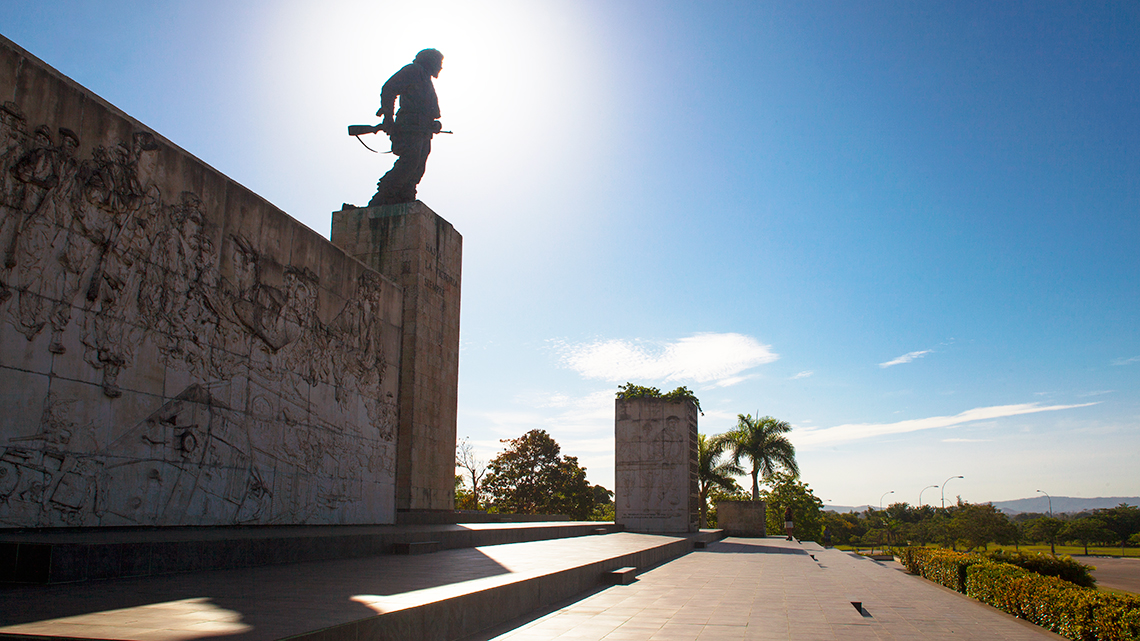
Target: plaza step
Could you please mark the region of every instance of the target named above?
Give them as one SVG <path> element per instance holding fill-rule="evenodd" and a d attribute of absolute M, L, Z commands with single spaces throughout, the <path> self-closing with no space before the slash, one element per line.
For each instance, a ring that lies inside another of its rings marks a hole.
<path fill-rule="evenodd" d="M 360 558 L 70 584 L 9 586 L 0 590 L 0 639 L 122 639 L 174 641 L 208 635 L 223 635 L 248 641 L 268 641 L 287 638 L 308 641 L 340 641 L 404 639 L 445 640 L 460 639 L 602 587 L 606 576 L 614 569 L 632 567 L 639 573 L 691 552 L 696 540 L 716 541 L 724 532 L 708 530 L 688 535 L 655 535 L 620 532 L 607 535 L 544 540 L 447 550 L 416 556 L 383 555 Z"/>
<path fill-rule="evenodd" d="M 382 526 L 257 526 L 144 528 L 58 528 L 0 531 L 0 584 L 23 583 L 65 583 L 301 562 L 366 557 L 380 554 L 413 553 L 613 533 L 623 529 L 612 523 L 560 521 L 538 522 L 504 522 L 413 524 Z"/>

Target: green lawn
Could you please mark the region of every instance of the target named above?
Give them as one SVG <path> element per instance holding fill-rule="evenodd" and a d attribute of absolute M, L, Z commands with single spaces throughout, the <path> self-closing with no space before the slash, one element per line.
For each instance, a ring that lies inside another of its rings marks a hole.
<path fill-rule="evenodd" d="M 1090 555 L 1121 557 L 1122 548 L 1118 546 L 1113 547 L 1093 546 L 1089 545 L 1088 551 Z M 1084 546 L 1055 545 L 1057 555 L 1084 555 Z M 1023 551 L 1048 554 L 1051 546 L 1047 545 L 1022 545 L 1017 548 Z M 1130 558 L 1140 558 L 1140 548 L 1127 548 L 1123 548 L 1124 556 Z M 990 545 L 991 550 L 998 548 L 1011 551 L 1015 549 L 1013 545 Z"/>
<path fill-rule="evenodd" d="M 1088 550 L 1090 555 L 1102 556 L 1121 557 L 1122 548 L 1117 547 L 1089 546 Z M 1084 546 L 1058 545 L 1054 547 L 1058 555 L 1084 555 Z M 1020 545 L 1017 549 L 1027 552 L 1034 552 L 1046 554 L 1050 553 L 1050 546 L 1046 545 Z M 871 554 L 871 547 L 864 545 L 859 546 L 843 545 L 835 545 L 835 549 Z M 1140 558 L 1140 548 L 1123 548 L 1124 556 L 1128 558 Z M 1016 548 L 1011 545 L 1001 545 L 991 544 L 987 550 L 1001 549 L 1012 551 Z M 873 549 L 877 553 L 882 551 L 888 546 L 877 546 Z"/>

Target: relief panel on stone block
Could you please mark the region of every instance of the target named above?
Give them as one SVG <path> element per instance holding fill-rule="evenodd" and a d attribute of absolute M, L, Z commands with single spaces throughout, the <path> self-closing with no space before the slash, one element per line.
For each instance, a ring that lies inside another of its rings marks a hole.
<path fill-rule="evenodd" d="M 392 499 L 375 500 L 376 487 L 394 492 L 394 470 L 399 317 L 384 317 L 394 287 L 374 273 L 318 264 L 345 260 L 341 253 L 297 248 L 301 238 L 324 242 L 229 181 L 202 177 L 213 173 L 144 130 L 98 141 L 83 155 L 78 123 L 30 123 L 17 101 L 0 104 L 0 390 L 21 397 L 0 419 L 0 527 L 340 522 L 392 522 Z M 317 272 L 354 274 L 351 283 L 325 283 Z M 40 383 L 12 387 L 35 371 Z M 290 265 L 289 254 L 319 262 Z M 199 193 L 205 184 L 227 193 Z"/>

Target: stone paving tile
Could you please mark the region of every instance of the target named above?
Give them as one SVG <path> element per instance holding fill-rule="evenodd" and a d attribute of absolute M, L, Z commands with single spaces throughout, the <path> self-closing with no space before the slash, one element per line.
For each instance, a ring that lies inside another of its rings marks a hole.
<path fill-rule="evenodd" d="M 677 538 L 626 533 L 449 550 L 420 556 L 384 556 L 228 570 L 220 570 L 100 582 L 0 588 L 0 633 L 148 641 L 181 641 L 225 634 L 250 641 L 278 639 L 485 589 L 646 549 Z M 621 616 L 610 614 L 607 619 L 626 621 L 632 614 Z M 575 629 L 575 618 L 569 618 L 564 633 Z M 603 613 L 609 604 L 602 601 L 598 613 Z"/>
<path fill-rule="evenodd" d="M 548 641 L 552 639 L 582 639 L 615 641 L 700 640 L 878 640 L 911 639 L 969 641 L 1062 639 L 1058 635 L 1021 621 L 935 584 L 865 559 L 834 550 L 811 549 L 818 563 L 797 543 L 777 539 L 726 539 L 639 575 L 635 584 L 607 588 L 579 601 L 492 637 L 504 641 Z M 564 624 L 579 612 L 596 612 L 600 611 L 628 617 L 621 626 L 582 624 L 577 628 Z M 856 610 L 850 601 L 862 601 L 865 614 Z M 471 639 L 488 639 L 487 634 Z"/>

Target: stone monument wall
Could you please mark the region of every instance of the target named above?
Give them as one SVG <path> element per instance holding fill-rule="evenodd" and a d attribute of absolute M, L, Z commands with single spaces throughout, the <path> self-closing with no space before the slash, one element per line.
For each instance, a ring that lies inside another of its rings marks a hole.
<path fill-rule="evenodd" d="M 368 208 L 347 207 L 333 213 L 331 241 L 365 264 L 403 286 L 403 334 L 399 412 L 396 503 L 399 511 L 454 510 L 454 469 L 456 438 L 462 237 L 451 225 L 419 201 L 411 203 Z"/>
<path fill-rule="evenodd" d="M 720 501 L 717 505 L 717 527 L 724 530 L 728 536 L 747 537 L 766 537 L 766 501 Z"/>
<path fill-rule="evenodd" d="M 633 532 L 696 532 L 699 524 L 697 462 L 697 409 L 693 402 L 667 402 L 661 399 L 616 400 L 615 416 L 615 521 Z"/>
<path fill-rule="evenodd" d="M 0 527 L 376 523 L 394 523 L 396 442 L 403 297 L 399 286 L 349 256 L 314 232 L 0 36 Z"/>

